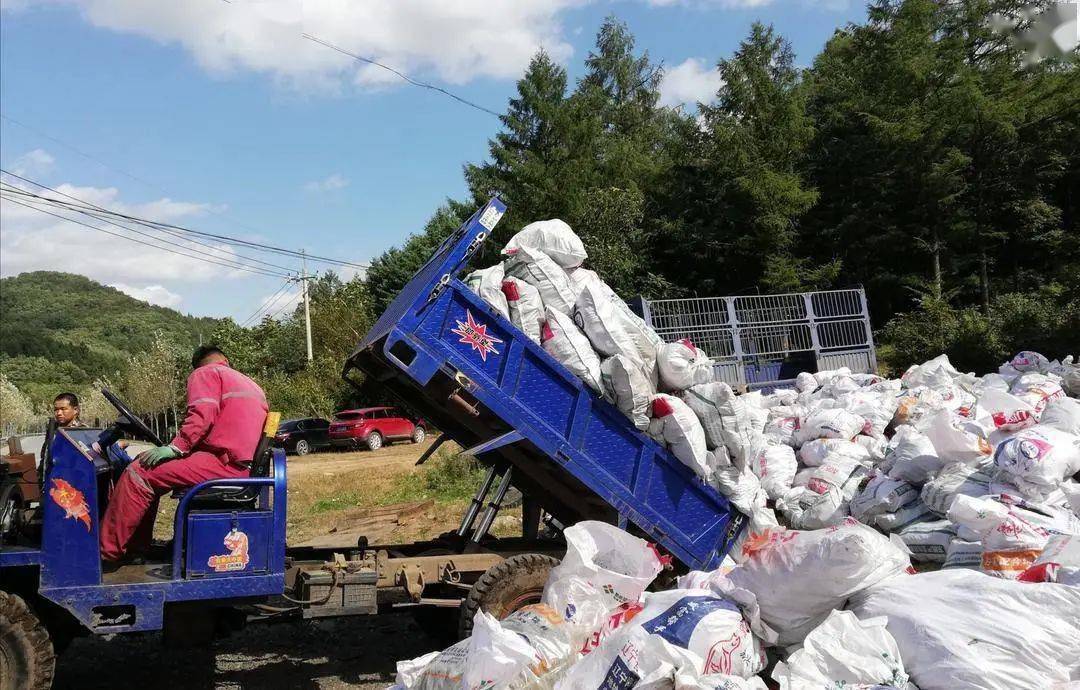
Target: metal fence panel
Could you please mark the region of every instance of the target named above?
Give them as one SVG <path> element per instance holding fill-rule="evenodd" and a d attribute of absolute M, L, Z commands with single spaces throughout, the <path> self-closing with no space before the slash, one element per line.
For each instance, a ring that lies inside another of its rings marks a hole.
<path fill-rule="evenodd" d="M 845 366 L 860 372 L 876 372 L 876 355 L 869 320 L 868 306 L 863 288 L 771 295 L 752 295 L 643 301 L 643 312 L 646 319 L 665 341 L 688 338 L 716 361 L 718 378 L 734 385 L 749 384 L 757 388 L 781 380 L 785 362 L 803 361 L 801 357 L 810 357 L 820 370 Z M 777 379 L 763 381 L 773 373 Z"/>

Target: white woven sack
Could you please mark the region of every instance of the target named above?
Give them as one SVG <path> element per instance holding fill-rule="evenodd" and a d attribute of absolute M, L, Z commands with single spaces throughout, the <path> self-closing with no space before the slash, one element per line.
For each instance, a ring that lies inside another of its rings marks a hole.
<path fill-rule="evenodd" d="M 559 219 L 552 219 L 533 222 L 527 225 L 510 239 L 502 252 L 507 255 L 513 255 L 522 247 L 540 251 L 550 257 L 556 264 L 565 269 L 572 269 L 579 266 L 587 257 L 587 253 L 581 240 L 567 223 Z"/>
<path fill-rule="evenodd" d="M 546 321 L 542 329 L 542 347 L 572 373 L 598 392 L 602 391 L 600 380 L 600 361 L 585 335 L 581 333 L 570 317 L 554 308 L 546 307 Z"/>
<path fill-rule="evenodd" d="M 544 253 L 527 247 L 521 247 L 504 262 L 506 275 L 519 278 L 536 287 L 539 291 L 545 307 L 557 310 L 568 316 L 572 314 L 576 295 L 566 272 Z"/>
<path fill-rule="evenodd" d="M 544 305 L 538 289 L 522 280 L 511 276 L 505 278 L 502 284 L 502 291 L 506 298 L 511 322 L 536 343 L 541 343 L 541 329 L 546 318 Z"/>

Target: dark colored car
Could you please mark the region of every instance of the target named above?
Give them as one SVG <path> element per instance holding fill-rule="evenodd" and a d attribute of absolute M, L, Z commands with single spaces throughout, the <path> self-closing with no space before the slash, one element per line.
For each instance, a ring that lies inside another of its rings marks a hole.
<path fill-rule="evenodd" d="M 304 418 L 306 419 L 288 420 L 281 423 L 274 438 L 274 445 L 285 449 L 286 453 L 294 453 L 298 455 L 305 455 L 317 449 L 329 447 L 331 443 L 329 433 L 331 425 L 330 421 L 320 418 Z"/>
<path fill-rule="evenodd" d="M 405 416 L 393 407 L 373 407 L 343 411 L 335 414 L 335 421 L 330 425 L 329 432 L 331 443 L 336 446 L 359 447 L 362 443 L 371 450 L 377 450 L 386 443 L 398 440 L 410 440 L 415 443 L 422 443 L 427 436 L 422 422 L 418 423 Z"/>

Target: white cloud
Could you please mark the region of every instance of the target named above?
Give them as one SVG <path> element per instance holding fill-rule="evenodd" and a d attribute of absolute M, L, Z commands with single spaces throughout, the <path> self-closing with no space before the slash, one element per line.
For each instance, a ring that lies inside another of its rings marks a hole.
<path fill-rule="evenodd" d="M 556 60 L 566 60 L 573 50 L 564 38 L 559 13 L 588 0 L 515 0 L 511 2 L 489 2 L 485 0 L 231 0 L 186 0 L 178 2 L 149 2 L 138 0 L 23 0 L 13 5 L 62 3 L 76 6 L 88 22 L 98 27 L 141 35 L 166 44 L 180 44 L 207 71 L 220 75 L 244 69 L 267 74 L 297 89 L 337 89 L 348 82 L 385 85 L 386 71 L 356 61 L 332 49 L 301 38 L 304 31 L 355 54 L 376 59 L 401 71 L 460 84 L 479 77 L 517 78 L 534 53 L 543 46 Z"/>
<path fill-rule="evenodd" d="M 0 237 L 0 275 L 12 275 L 27 271 L 44 270 L 65 271 L 85 275 L 106 284 L 159 286 L 163 283 L 191 284 L 251 275 L 233 268 L 209 263 L 199 259 L 215 257 L 223 261 L 237 259 L 234 250 L 227 245 L 207 242 L 208 246 L 193 245 L 171 236 L 161 236 L 165 240 L 183 245 L 183 251 L 197 256 L 183 256 L 95 230 L 18 205 L 5 198 L 0 204 L 0 223 L 4 227 Z M 212 208 L 207 204 L 176 201 L 166 198 L 138 204 L 124 203 L 117 188 L 82 187 L 69 184 L 55 186 L 58 192 L 126 214 L 167 222 L 180 222 L 199 215 Z M 70 217 L 112 233 L 136 236 L 131 232 L 67 211 L 50 208 L 50 212 Z M 158 299 L 169 299 L 164 293 L 157 291 Z M 6 178 L 5 183 L 16 184 L 15 178 Z M 181 247 L 168 247 L 181 252 Z"/>
<path fill-rule="evenodd" d="M 51 170 L 55 161 L 54 157 L 46 151 L 40 148 L 36 148 L 15 159 L 11 166 L 11 170 L 18 175 L 31 177 L 37 175 L 43 175 Z"/>
<path fill-rule="evenodd" d="M 182 297 L 161 285 L 149 285 L 142 287 L 133 286 L 122 283 L 113 283 L 109 285 L 139 300 L 155 305 L 176 308 L 182 301 Z"/>
<path fill-rule="evenodd" d="M 689 58 L 680 64 L 665 71 L 660 87 L 660 105 L 675 106 L 682 104 L 708 103 L 714 100 L 717 92 L 723 82 L 719 71 L 712 65 L 699 58 Z"/>
<path fill-rule="evenodd" d="M 310 181 L 304 185 L 304 189 L 310 192 L 324 192 L 340 190 L 348 186 L 350 182 L 348 179 L 339 173 L 334 173 L 321 180 Z"/>

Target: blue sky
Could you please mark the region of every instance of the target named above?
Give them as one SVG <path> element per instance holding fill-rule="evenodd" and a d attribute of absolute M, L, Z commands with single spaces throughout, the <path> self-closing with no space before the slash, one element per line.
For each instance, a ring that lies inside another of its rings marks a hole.
<path fill-rule="evenodd" d="M 432 92 L 407 86 L 298 36 L 303 29 L 357 53 L 373 56 L 501 112 L 529 55 L 543 45 L 577 77 L 603 17 L 613 13 L 628 23 L 641 47 L 666 65 L 666 102 L 704 98 L 715 84 L 714 63 L 732 52 L 755 19 L 773 23 L 794 45 L 800 64 L 809 64 L 836 27 L 864 18 L 863 4 L 841 0 L 693 0 L 686 2 L 477 2 L 365 0 L 345 7 L 330 2 L 192 0 L 176 3 L 147 3 L 142 0 L 3 0 L 0 46 L 0 111 L 0 164 L 95 203 L 189 226 L 355 261 L 368 260 L 420 228 L 439 202 L 465 194 L 461 165 L 483 159 L 498 120 Z M 79 272 L 147 299 L 200 315 L 248 317 L 282 282 L 275 278 L 238 273 L 166 254 L 4 204 L 0 266 L 3 276 L 37 268 Z"/>

